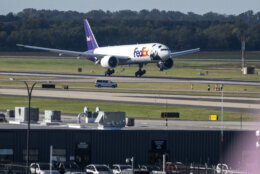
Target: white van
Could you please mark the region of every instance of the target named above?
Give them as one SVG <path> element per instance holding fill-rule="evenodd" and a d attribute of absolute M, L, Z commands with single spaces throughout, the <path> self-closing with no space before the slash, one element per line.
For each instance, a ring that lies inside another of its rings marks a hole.
<path fill-rule="evenodd" d="M 96 80 L 95 86 L 100 88 L 101 87 L 110 87 L 114 88 L 117 87 L 117 83 L 115 83 L 110 80 Z"/>

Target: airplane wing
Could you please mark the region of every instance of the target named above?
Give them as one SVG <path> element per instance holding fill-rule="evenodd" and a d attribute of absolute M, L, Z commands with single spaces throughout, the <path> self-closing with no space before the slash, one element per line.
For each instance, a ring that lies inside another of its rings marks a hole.
<path fill-rule="evenodd" d="M 16 44 L 17 46 L 26 48 L 39 50 L 52 52 L 57 53 L 61 55 L 64 54 L 74 56 L 81 57 L 85 57 L 89 58 L 92 57 L 97 57 L 95 58 L 100 59 L 104 57 L 105 56 L 114 56 L 118 58 L 119 59 L 126 60 L 130 59 L 128 57 L 112 55 L 100 54 L 96 54 L 89 51 L 84 52 L 80 52 L 74 51 L 64 50 L 49 48 L 33 46 L 20 44 Z"/>
<path fill-rule="evenodd" d="M 196 49 L 187 50 L 178 52 L 174 52 L 170 54 L 172 58 L 173 57 L 183 55 L 193 53 L 201 51 L 200 50 L 200 48 L 196 48 Z"/>

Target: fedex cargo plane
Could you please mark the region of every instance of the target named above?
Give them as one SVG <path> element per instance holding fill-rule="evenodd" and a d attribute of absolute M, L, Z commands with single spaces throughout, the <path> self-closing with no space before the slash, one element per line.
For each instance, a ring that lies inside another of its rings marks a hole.
<path fill-rule="evenodd" d="M 114 73 L 114 69 L 119 65 L 139 64 L 139 70 L 135 74 L 136 77 L 140 77 L 146 73 L 146 71 L 142 69 L 144 64 L 151 63 L 156 63 L 160 71 L 166 70 L 172 68 L 174 64 L 173 57 L 177 56 L 197 52 L 201 50 L 199 48 L 177 52 L 171 52 L 169 48 L 165 45 L 158 43 L 153 43 L 130 45 L 123 45 L 115 46 L 99 47 L 94 35 L 89 24 L 87 20 L 84 20 L 84 25 L 88 50 L 89 51 L 81 52 L 73 51 L 56 49 L 25 45 L 17 44 L 19 46 L 26 48 L 41 50 L 59 53 L 59 55 L 65 54 L 70 55 L 77 56 L 78 58 L 82 57 L 86 57 L 91 61 L 95 62 L 95 64 L 99 64 L 103 67 L 108 69 L 107 70 L 104 75 L 109 76 Z"/>

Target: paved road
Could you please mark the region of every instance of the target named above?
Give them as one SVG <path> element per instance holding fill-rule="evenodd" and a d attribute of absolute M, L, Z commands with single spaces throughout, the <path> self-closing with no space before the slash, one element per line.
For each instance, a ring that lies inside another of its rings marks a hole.
<path fill-rule="evenodd" d="M 137 118 L 135 121 L 135 126 L 131 127 L 126 127 L 122 130 L 217 130 L 221 131 L 221 129 L 226 130 L 256 130 L 260 128 L 260 122 L 255 121 L 253 122 L 245 121 L 241 122 L 237 121 L 223 121 L 223 125 L 221 121 L 194 121 L 172 120 L 168 120 L 166 125 L 166 121 L 162 119 L 144 119 Z M 44 124 L 43 117 L 41 113 L 39 122 L 37 124 L 33 123 L 31 125 L 31 129 L 68 129 L 68 128 L 72 129 L 71 125 L 75 129 L 97 129 L 98 125 L 93 123 L 89 124 L 84 123 L 83 117 L 81 124 L 77 124 L 77 115 L 61 115 L 61 123 L 52 124 L 48 125 Z M 4 123 L 0 123 L 0 129 L 27 129 L 27 124 L 25 123 L 18 124 L 12 120 L 8 120 L 12 124 Z"/>
<path fill-rule="evenodd" d="M 168 122 L 168 126 L 166 126 L 166 121 L 164 120 L 151 120 L 145 119 L 147 120 L 141 119 L 136 119 L 135 124 L 136 129 L 161 129 L 165 130 L 169 129 L 178 130 L 221 130 L 223 126 L 224 131 L 225 130 L 256 130 L 260 128 L 260 122 L 250 122 L 244 121 L 246 122 L 232 121 L 224 121 L 223 124 L 219 121 L 193 121 L 173 120 L 169 120 Z"/>
<path fill-rule="evenodd" d="M 33 90 L 33 96 L 38 97 L 48 98 L 67 99 L 78 99 L 83 100 L 102 101 L 107 102 L 130 103 L 134 103 L 156 105 L 166 105 L 179 106 L 198 107 L 209 108 L 220 109 L 222 105 L 220 97 L 210 96 L 198 96 L 176 95 L 141 94 L 135 93 L 121 93 L 99 92 L 90 92 L 74 91 L 44 90 Z M 225 110 L 239 111 L 256 112 L 260 113 L 260 99 L 258 98 L 229 97 L 224 97 L 224 106 L 223 106 Z M 27 96 L 27 93 L 25 89 L 10 89 L 0 88 L 0 95 L 15 96 Z"/>
<path fill-rule="evenodd" d="M 0 71 L 0 75 L 20 76 L 37 77 L 46 77 L 46 79 L 47 80 L 39 80 L 42 81 L 49 81 L 47 78 L 50 77 L 55 77 L 56 79 L 50 81 L 66 82 L 95 82 L 95 80 L 100 79 L 106 79 L 111 80 L 116 82 L 120 82 L 143 83 L 152 83 L 150 82 L 157 83 L 196 83 L 213 84 L 220 83 L 226 85 L 245 85 L 260 86 L 260 80 L 245 80 L 223 79 L 219 79 L 197 78 L 193 78 L 171 77 L 149 76 L 144 76 L 140 78 L 137 78 L 132 76 L 114 75 L 110 77 L 104 77 L 103 75 L 91 74 L 86 74 L 64 73 L 56 73 L 34 72 L 29 72 L 9 71 Z"/>

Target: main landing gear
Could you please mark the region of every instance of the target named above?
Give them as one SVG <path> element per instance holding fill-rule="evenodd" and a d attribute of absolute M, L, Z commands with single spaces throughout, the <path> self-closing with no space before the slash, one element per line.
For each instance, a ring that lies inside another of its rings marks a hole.
<path fill-rule="evenodd" d="M 105 73 L 105 76 L 109 76 L 113 74 L 115 72 L 114 69 L 110 70 L 109 68 Z"/>
<path fill-rule="evenodd" d="M 139 64 L 139 69 L 136 73 L 135 71 L 135 77 L 139 77 L 138 76 L 140 77 L 146 73 L 146 70 L 142 70 L 143 64 Z"/>

